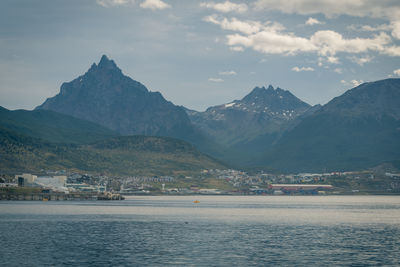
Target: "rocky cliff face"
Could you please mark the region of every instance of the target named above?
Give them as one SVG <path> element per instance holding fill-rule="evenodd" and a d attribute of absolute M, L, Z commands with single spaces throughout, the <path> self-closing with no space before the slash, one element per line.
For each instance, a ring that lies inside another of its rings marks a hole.
<path fill-rule="evenodd" d="M 94 122 L 126 135 L 138 134 L 149 135 L 171 136 L 181 138 L 191 133 L 192 127 L 189 119 L 183 108 L 176 106 L 170 102 L 165 100 L 159 92 L 150 92 L 145 86 L 129 77 L 124 75 L 114 62 L 103 55 L 99 63 L 94 63 L 86 73 L 70 82 L 63 83 L 59 94 L 46 100 L 43 104 L 36 108 L 51 110 Z"/>

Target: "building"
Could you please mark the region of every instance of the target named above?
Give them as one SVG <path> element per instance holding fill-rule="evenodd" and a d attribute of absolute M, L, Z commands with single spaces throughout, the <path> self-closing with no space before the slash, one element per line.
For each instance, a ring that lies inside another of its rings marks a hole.
<path fill-rule="evenodd" d="M 319 184 L 269 184 L 269 189 L 274 191 L 280 191 L 286 194 L 297 193 L 318 193 L 318 191 L 330 190 L 333 189 L 333 185 Z"/>
<path fill-rule="evenodd" d="M 26 173 L 22 173 L 24 174 L 16 175 L 15 176 L 16 181 L 17 179 L 18 185 L 19 186 L 25 186 L 29 184 L 33 184 L 37 178 L 37 176 L 35 175 L 30 174 Z"/>

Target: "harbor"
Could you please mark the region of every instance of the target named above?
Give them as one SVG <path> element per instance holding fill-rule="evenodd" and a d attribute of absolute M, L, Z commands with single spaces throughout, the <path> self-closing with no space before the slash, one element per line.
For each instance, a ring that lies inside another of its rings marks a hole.
<path fill-rule="evenodd" d="M 0 191 L 0 200 L 21 201 L 75 201 L 80 200 L 78 201 L 87 200 L 124 200 L 123 196 L 119 194 L 109 193 L 110 192 L 104 193 L 73 193 L 51 192 L 35 192 L 23 193 L 16 191 Z"/>

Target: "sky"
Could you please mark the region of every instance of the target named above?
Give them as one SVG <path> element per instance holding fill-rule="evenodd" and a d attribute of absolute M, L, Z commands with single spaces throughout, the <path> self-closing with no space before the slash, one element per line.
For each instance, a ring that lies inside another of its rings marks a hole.
<path fill-rule="evenodd" d="M 265 0 L 243 1 L 145 0 L 3 0 L 0 3 L 0 105 L 9 109 L 32 109 L 39 105 L 47 98 L 57 94 L 62 83 L 68 82 L 85 73 L 94 62 L 98 63 L 103 54 L 114 60 L 124 74 L 142 83 L 151 91 L 160 91 L 167 100 L 175 104 L 202 111 L 211 106 L 230 102 L 242 98 L 255 87 L 272 85 L 290 91 L 300 99 L 312 105 L 324 104 L 360 83 L 389 78 L 400 78 L 400 0 Z"/>

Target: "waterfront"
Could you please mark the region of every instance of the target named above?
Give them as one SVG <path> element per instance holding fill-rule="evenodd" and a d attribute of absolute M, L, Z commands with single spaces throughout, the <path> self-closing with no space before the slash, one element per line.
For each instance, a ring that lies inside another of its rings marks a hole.
<path fill-rule="evenodd" d="M 2 246 L 0 254 L 3 266 L 80 265 L 174 266 L 215 266 L 284 265 L 313 266 L 332 265 L 340 266 L 357 265 L 398 265 L 400 252 L 400 197 L 394 196 L 134 196 L 123 201 L 105 202 L 101 201 L 57 202 L 38 202 L 12 201 L 0 202 L 0 223 Z M 192 203 L 197 199 L 201 203 Z"/>

